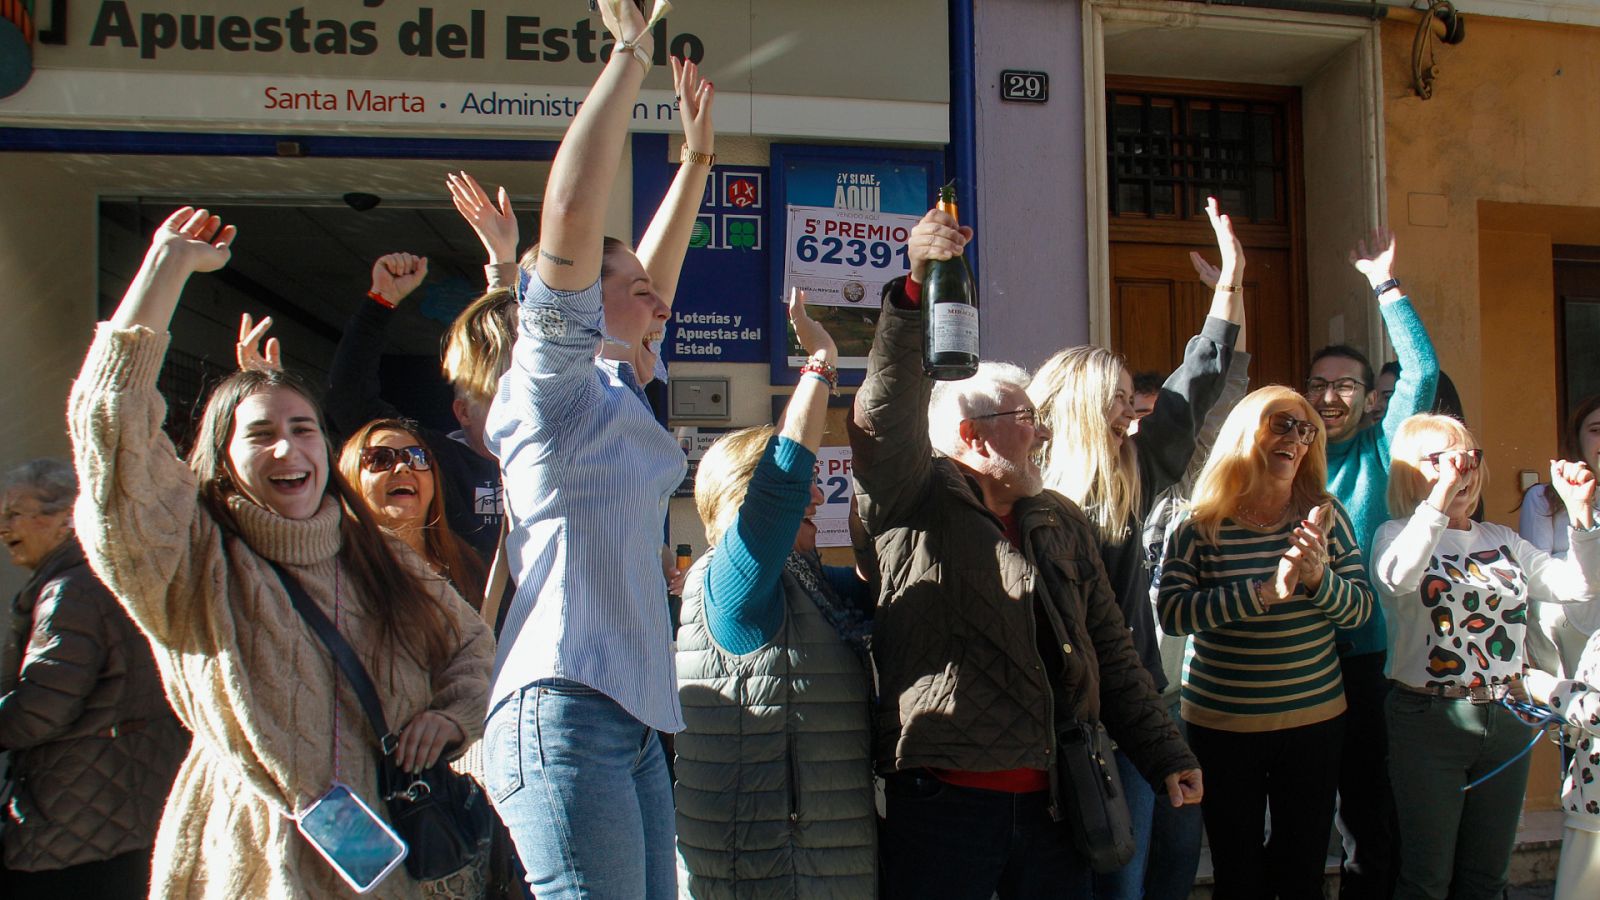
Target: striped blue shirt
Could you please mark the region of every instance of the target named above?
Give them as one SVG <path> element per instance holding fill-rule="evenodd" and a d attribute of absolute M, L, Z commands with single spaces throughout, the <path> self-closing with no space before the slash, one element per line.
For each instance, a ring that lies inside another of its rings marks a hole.
<path fill-rule="evenodd" d="M 660 559 L 662 527 L 670 496 L 685 474 L 686 462 L 677 442 L 654 418 L 630 365 L 597 357 L 603 333 L 601 283 L 579 292 L 554 292 L 534 276 L 520 298 L 520 325 L 511 368 L 502 378 L 486 420 L 485 444 L 501 463 L 505 487 L 505 507 L 512 524 L 506 547 L 517 589 L 501 635 L 488 708 L 537 679 L 562 678 L 580 682 L 607 695 L 644 724 L 663 731 L 681 731 L 683 723 L 677 692 L 666 590 Z"/>

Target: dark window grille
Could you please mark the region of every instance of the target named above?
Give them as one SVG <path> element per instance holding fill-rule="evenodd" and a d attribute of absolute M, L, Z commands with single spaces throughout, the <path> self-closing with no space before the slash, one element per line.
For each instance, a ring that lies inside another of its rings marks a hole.
<path fill-rule="evenodd" d="M 1286 111 L 1283 104 L 1253 100 L 1229 100 L 1109 90 L 1107 97 L 1110 213 L 1116 217 L 1154 219 L 1204 218 L 1206 196 L 1216 196 L 1224 209 L 1239 220 L 1263 224 L 1285 224 L 1288 218 L 1287 161 L 1285 134 Z"/>
<path fill-rule="evenodd" d="M 180 456 L 187 457 L 203 407 L 203 402 L 213 386 L 230 373 L 231 369 L 212 362 L 208 359 L 179 350 L 169 348 L 158 379 L 158 390 L 167 404 L 167 416 L 163 428 L 178 450 Z"/>

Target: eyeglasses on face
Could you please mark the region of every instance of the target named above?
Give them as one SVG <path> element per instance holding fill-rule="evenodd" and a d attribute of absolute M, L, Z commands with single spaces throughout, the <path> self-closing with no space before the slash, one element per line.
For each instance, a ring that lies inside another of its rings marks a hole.
<path fill-rule="evenodd" d="M 1485 453 L 1482 449 L 1473 449 L 1469 450 L 1452 450 L 1440 451 L 1424 455 L 1421 459 L 1437 469 L 1442 458 L 1452 453 L 1460 454 L 1467 463 L 1468 468 L 1477 468 L 1481 463 Z"/>
<path fill-rule="evenodd" d="M 1029 406 L 977 416 L 966 417 L 970 420 L 981 420 L 998 418 L 1008 416 L 1015 416 L 1018 422 L 1030 426 L 1037 426 L 1038 415 L 1036 408 Z"/>
<path fill-rule="evenodd" d="M 1306 445 L 1314 444 L 1319 432 L 1319 425 L 1312 421 L 1299 419 L 1287 413 L 1276 413 L 1268 418 L 1268 427 L 1272 434 L 1279 435 L 1287 435 L 1293 432 L 1300 443 Z"/>
<path fill-rule="evenodd" d="M 398 464 L 402 463 L 414 471 L 427 471 L 431 469 L 431 459 L 427 451 L 421 446 L 413 445 L 408 447 L 398 448 L 386 446 L 369 447 L 362 450 L 360 459 L 361 465 L 367 472 L 378 473 L 390 471 Z"/>
<path fill-rule="evenodd" d="M 1331 381 L 1319 378 L 1312 378 L 1306 382 L 1304 394 L 1310 397 L 1316 397 L 1324 395 L 1331 386 L 1337 396 L 1347 400 L 1355 396 L 1358 388 L 1367 389 L 1368 385 L 1360 380 L 1352 378 L 1341 378 Z"/>

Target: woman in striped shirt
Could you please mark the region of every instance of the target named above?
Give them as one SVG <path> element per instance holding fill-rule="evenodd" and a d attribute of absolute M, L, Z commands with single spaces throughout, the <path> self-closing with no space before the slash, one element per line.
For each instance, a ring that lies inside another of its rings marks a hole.
<path fill-rule="evenodd" d="M 1180 708 L 1208 784 L 1202 812 L 1211 843 L 1217 898 L 1320 898 L 1327 838 L 1332 823 L 1345 704 L 1333 628 L 1359 626 L 1371 614 L 1372 600 L 1363 559 L 1346 513 L 1326 490 L 1325 432 L 1313 407 L 1292 389 L 1271 385 L 1247 395 L 1227 418 L 1195 489 L 1188 517 L 1170 536 L 1158 597 L 1161 628 L 1173 635 L 1194 634 L 1194 655 L 1184 672 Z M 1272 824 L 1270 842 L 1263 839 L 1268 805 Z"/>

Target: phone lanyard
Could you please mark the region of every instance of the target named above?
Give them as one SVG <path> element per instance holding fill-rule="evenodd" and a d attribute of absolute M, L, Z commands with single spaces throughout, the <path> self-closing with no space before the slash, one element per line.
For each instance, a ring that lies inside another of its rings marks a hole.
<path fill-rule="evenodd" d="M 330 657 L 333 667 L 333 783 L 342 783 L 341 773 L 340 736 L 340 668 L 337 661 Z M 338 633 L 342 608 L 341 597 L 341 579 L 339 559 L 334 560 L 335 589 L 334 604 L 334 630 Z"/>

